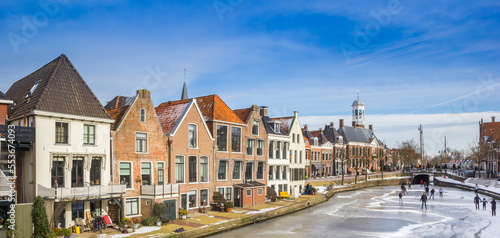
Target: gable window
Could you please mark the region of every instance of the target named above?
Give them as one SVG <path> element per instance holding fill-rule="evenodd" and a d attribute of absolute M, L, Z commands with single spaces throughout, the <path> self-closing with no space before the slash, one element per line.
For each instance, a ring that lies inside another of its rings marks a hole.
<path fill-rule="evenodd" d="M 274 143 L 273 141 L 269 141 L 269 158 L 273 158 L 274 149 L 273 145 Z"/>
<path fill-rule="evenodd" d="M 273 168 L 275 167 L 271 166 L 269 168 L 269 173 L 268 177 L 270 177 L 267 179 L 272 180 L 273 180 L 273 174 L 274 176 Z"/>
<path fill-rule="evenodd" d="M 227 133 L 228 127 L 223 125 L 218 125 L 217 128 L 217 151 L 227 151 Z"/>
<path fill-rule="evenodd" d="M 84 177 L 83 170 L 83 166 L 84 158 L 79 156 L 78 157 L 74 157 L 72 162 L 71 181 L 72 187 L 83 187 L 83 175 Z"/>
<path fill-rule="evenodd" d="M 189 182 L 197 182 L 197 157 L 195 156 L 189 156 Z"/>
<path fill-rule="evenodd" d="M 300 143 L 299 138 L 300 140 L 300 134 L 297 134 L 297 143 Z"/>
<path fill-rule="evenodd" d="M 237 127 L 232 127 L 231 144 L 231 151 L 234 152 L 241 152 L 241 128 Z"/>
<path fill-rule="evenodd" d="M 189 128 L 188 137 L 189 148 L 196 148 L 198 147 L 197 142 L 198 142 L 197 133 L 197 125 L 193 124 L 189 124 Z"/>
<path fill-rule="evenodd" d="M 131 170 L 131 163 L 125 162 L 120 162 L 119 166 L 120 172 L 120 183 L 126 185 L 126 188 L 130 188 L 132 187 L 131 180 L 132 173 Z"/>
<path fill-rule="evenodd" d="M 209 172 L 208 161 L 208 157 L 206 156 L 202 156 L 200 159 L 200 170 L 201 182 L 208 182 Z"/>
<path fill-rule="evenodd" d="M 55 129 L 55 136 L 56 134 L 55 143 L 58 144 L 68 144 L 68 123 L 58 122 L 56 122 Z"/>
<path fill-rule="evenodd" d="M 249 155 L 253 155 L 253 148 L 254 140 L 250 139 L 247 140 L 246 154 Z"/>
<path fill-rule="evenodd" d="M 287 159 L 287 155 L 288 143 L 286 142 L 284 142 L 283 147 L 283 152 L 282 150 L 283 154 L 282 152 L 283 156 L 283 159 Z"/>
<path fill-rule="evenodd" d="M 152 173 L 151 163 L 149 162 L 142 162 L 141 165 L 141 174 L 142 184 L 145 185 L 152 185 L 152 180 L 151 171 Z"/>
<path fill-rule="evenodd" d="M 301 150 L 299 153 L 300 153 L 299 156 L 299 163 L 302 163 L 303 154 Z"/>
<path fill-rule="evenodd" d="M 176 183 L 184 183 L 184 157 L 182 156 L 176 156 L 175 159 L 175 175 Z"/>
<path fill-rule="evenodd" d="M 227 176 L 227 165 L 228 161 L 224 160 L 220 160 L 219 162 L 218 175 L 218 179 L 221 180 L 226 180 Z"/>
<path fill-rule="evenodd" d="M 294 153 L 294 163 L 297 163 L 297 150 L 295 150 Z"/>
<path fill-rule="evenodd" d="M 101 157 L 93 157 L 91 162 L 90 177 L 90 185 L 101 185 Z"/>
<path fill-rule="evenodd" d="M 264 141 L 260 140 L 258 140 L 257 143 L 257 154 L 258 156 L 262 156 L 263 155 Z"/>
<path fill-rule="evenodd" d="M 252 125 L 252 135 L 259 135 L 259 121 L 257 120 L 253 120 Z"/>
<path fill-rule="evenodd" d="M 234 161 L 233 169 L 233 173 L 232 178 L 235 179 L 241 179 L 241 170 L 242 162 L 240 161 Z"/>
<path fill-rule="evenodd" d="M 84 129 L 83 140 L 85 145 L 94 145 L 95 143 L 95 126 L 93 125 L 84 125 Z"/>
<path fill-rule="evenodd" d="M 164 185 L 164 175 L 165 171 L 164 162 L 158 162 L 157 165 L 157 175 L 158 185 Z"/>
<path fill-rule="evenodd" d="M 258 162 L 257 170 L 257 174 L 256 175 L 257 179 L 264 179 L 264 174 L 263 176 L 264 171 L 264 167 L 265 163 L 263 162 Z"/>
<path fill-rule="evenodd" d="M 292 134 L 292 143 L 295 143 L 295 134 Z"/>
<path fill-rule="evenodd" d="M 275 122 L 274 125 L 274 132 L 276 133 L 280 133 L 280 124 L 277 122 Z"/>
<path fill-rule="evenodd" d="M 252 180 L 253 178 L 253 162 L 248 162 L 246 163 L 245 178 L 247 180 Z"/>
<path fill-rule="evenodd" d="M 59 187 L 64 187 L 64 181 L 65 175 L 64 177 L 65 163 L 65 157 L 63 156 L 54 156 L 52 160 L 51 182 L 51 184 L 52 188 Z"/>
<path fill-rule="evenodd" d="M 146 110 L 141 108 L 140 111 L 140 120 L 141 122 L 145 122 L 146 118 Z"/>
<path fill-rule="evenodd" d="M 147 142 L 148 138 L 147 133 L 144 133 L 136 132 L 136 152 L 139 153 L 147 153 L 148 149 L 148 144 Z"/>

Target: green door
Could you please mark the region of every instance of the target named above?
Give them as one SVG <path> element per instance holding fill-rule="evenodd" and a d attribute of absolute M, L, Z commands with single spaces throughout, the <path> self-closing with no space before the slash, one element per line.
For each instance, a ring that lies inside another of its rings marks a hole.
<path fill-rule="evenodd" d="M 164 200 L 163 203 L 167 206 L 166 215 L 172 220 L 173 220 L 177 219 L 176 215 L 177 213 L 176 204 L 176 200 Z"/>

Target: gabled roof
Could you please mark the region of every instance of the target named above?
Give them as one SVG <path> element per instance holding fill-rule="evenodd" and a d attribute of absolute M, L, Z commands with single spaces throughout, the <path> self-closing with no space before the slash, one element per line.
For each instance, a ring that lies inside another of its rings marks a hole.
<path fill-rule="evenodd" d="M 328 142 L 327 138 L 325 137 L 323 133 L 320 133 L 320 131 L 311 131 L 312 136 L 318 138 L 318 144 L 320 145 L 324 144 Z"/>
<path fill-rule="evenodd" d="M 373 133 L 370 129 L 361 128 L 359 127 L 356 128 L 352 127 L 347 126 L 339 128 L 339 133 L 344 137 L 347 142 L 348 142 L 372 143 L 372 139 L 377 139 Z"/>
<path fill-rule="evenodd" d="M 324 131 L 323 135 L 324 134 L 328 141 L 332 142 L 333 143 L 340 143 L 339 139 L 340 133 L 331 125 L 325 125 Z M 342 143 L 346 142 L 344 137 Z"/>
<path fill-rule="evenodd" d="M 117 96 L 114 98 L 105 105 L 104 108 L 107 110 L 113 109 L 121 107 L 128 105 L 130 105 L 126 103 L 131 100 L 127 100 L 131 97 L 121 96 Z"/>
<path fill-rule="evenodd" d="M 193 100 L 185 99 L 187 100 L 182 100 L 170 102 L 166 102 L 161 104 L 155 108 L 161 126 L 163 130 L 164 134 L 170 134 L 174 131 L 172 131 L 189 108 L 189 107 Z"/>
<path fill-rule="evenodd" d="M 241 118 L 237 116 L 235 112 L 230 109 L 227 105 L 218 95 L 214 94 L 215 95 L 210 95 L 196 98 L 196 101 L 200 109 L 202 114 L 204 117 L 205 121 L 215 121 L 213 120 L 220 121 L 229 122 L 241 124 L 246 124 Z"/>
<path fill-rule="evenodd" d="M 294 117 L 292 116 L 288 117 L 284 117 L 272 118 L 270 119 L 274 121 L 278 121 L 280 122 L 280 126 L 282 130 L 288 134 L 289 134 L 291 126 L 292 126 L 293 121 Z"/>
<path fill-rule="evenodd" d="M 130 106 L 128 105 L 126 106 L 125 106 L 113 109 L 107 110 L 108 114 L 116 121 L 112 124 L 111 129 L 112 131 L 116 131 L 123 118 Z"/>
<path fill-rule="evenodd" d="M 0 92 L 0 100 L 10 100 L 10 98 L 5 95 L 1 90 Z"/>
<path fill-rule="evenodd" d="M 36 110 L 88 117 L 111 119 L 100 102 L 69 60 L 63 53 L 60 56 L 34 72 L 13 84 L 5 95 L 13 100 L 15 106 L 10 108 L 9 112 L 9 118 L 13 119 L 22 118 L 26 109 L 26 114 L 30 114 Z"/>
<path fill-rule="evenodd" d="M 288 135 L 280 126 L 280 129 L 277 133 L 274 129 L 274 124 L 278 122 L 279 123 L 282 121 L 274 121 L 270 118 L 267 116 L 262 116 L 262 121 L 265 129 L 268 134 L 289 136 Z"/>
<path fill-rule="evenodd" d="M 304 136 L 303 137 L 305 144 L 305 148 L 311 148 L 310 142 L 309 139 Z"/>
<path fill-rule="evenodd" d="M 252 108 L 246 108 L 244 109 L 239 109 L 233 110 L 234 112 L 242 121 L 247 122 L 248 118 L 252 111 Z"/>

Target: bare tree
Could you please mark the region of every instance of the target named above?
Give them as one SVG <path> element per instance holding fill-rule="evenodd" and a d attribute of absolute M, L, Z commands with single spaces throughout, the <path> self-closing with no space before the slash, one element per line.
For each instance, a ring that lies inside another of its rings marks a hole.
<path fill-rule="evenodd" d="M 484 160 L 487 148 L 487 144 L 484 140 L 480 139 L 478 139 L 478 142 L 470 142 L 469 145 L 469 150 L 473 159 L 476 161 L 479 173 L 478 177 L 481 178 L 481 171 L 480 173 L 481 167 L 481 162 Z"/>
<path fill-rule="evenodd" d="M 398 149 L 399 155 L 403 162 L 405 166 L 409 166 L 409 164 L 416 164 L 418 161 L 419 155 L 418 153 L 419 149 L 419 145 L 414 141 L 416 140 L 412 139 L 410 140 L 409 140 L 398 143 Z"/>

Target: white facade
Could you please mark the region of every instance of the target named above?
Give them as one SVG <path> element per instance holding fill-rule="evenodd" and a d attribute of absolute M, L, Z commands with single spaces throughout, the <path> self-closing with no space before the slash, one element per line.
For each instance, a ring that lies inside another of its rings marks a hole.
<path fill-rule="evenodd" d="M 291 123 L 289 130 L 290 144 L 290 169 L 292 178 L 290 182 L 290 188 L 289 190 L 292 196 L 297 197 L 301 194 L 302 190 L 304 187 L 305 180 L 304 180 L 306 172 L 305 169 L 306 165 L 305 152 L 305 144 L 298 115 L 298 112 L 294 112 L 294 118 Z M 294 175 L 294 169 L 297 171 Z M 302 172 L 297 172 L 301 169 Z"/>
<path fill-rule="evenodd" d="M 288 191 L 289 193 L 290 181 L 290 162 L 289 158 L 290 152 L 290 137 L 285 135 L 275 135 L 269 134 L 268 137 L 268 168 L 267 172 L 268 180 L 268 185 L 276 191 L 279 197 L 279 192 Z M 286 174 L 283 178 L 284 170 Z"/>

